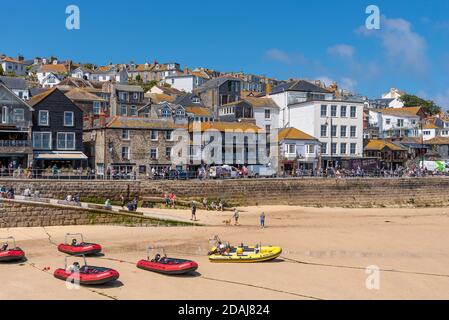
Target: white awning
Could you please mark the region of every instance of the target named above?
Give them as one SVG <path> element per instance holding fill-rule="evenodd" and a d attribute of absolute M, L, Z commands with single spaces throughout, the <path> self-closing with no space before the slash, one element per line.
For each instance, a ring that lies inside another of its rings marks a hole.
<path fill-rule="evenodd" d="M 37 160 L 87 160 L 88 158 L 84 153 L 80 152 L 71 152 L 67 151 L 67 152 L 58 151 L 56 152 L 36 153 L 34 155 L 34 159 Z"/>

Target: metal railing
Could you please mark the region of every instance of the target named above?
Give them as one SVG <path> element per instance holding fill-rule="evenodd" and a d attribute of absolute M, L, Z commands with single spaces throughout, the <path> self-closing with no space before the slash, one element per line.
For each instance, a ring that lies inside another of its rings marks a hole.
<path fill-rule="evenodd" d="M 31 141 L 27 140 L 0 140 L 0 147 L 31 147 Z"/>

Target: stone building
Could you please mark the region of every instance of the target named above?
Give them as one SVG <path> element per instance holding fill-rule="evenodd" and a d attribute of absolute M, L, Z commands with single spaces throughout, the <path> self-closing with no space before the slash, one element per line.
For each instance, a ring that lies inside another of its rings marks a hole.
<path fill-rule="evenodd" d="M 84 142 L 89 159 L 90 166 L 95 169 L 98 175 L 121 174 L 120 178 L 129 178 L 133 176 L 145 177 L 153 168 L 159 172 L 172 166 L 172 152 L 175 142 L 173 135 L 173 131 L 179 127 L 169 120 L 148 118 L 115 116 L 107 119 L 103 113 L 99 118 L 94 121 L 89 121 L 84 131 Z"/>

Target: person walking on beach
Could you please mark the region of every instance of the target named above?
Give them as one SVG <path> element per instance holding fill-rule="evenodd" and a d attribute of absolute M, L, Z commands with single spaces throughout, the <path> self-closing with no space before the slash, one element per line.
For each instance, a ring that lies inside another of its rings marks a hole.
<path fill-rule="evenodd" d="M 204 210 L 208 210 L 208 202 L 207 198 L 203 198 L 203 204 Z"/>
<path fill-rule="evenodd" d="M 265 214 L 263 211 L 260 216 L 260 228 L 263 228 L 261 229 L 265 228 Z"/>
<path fill-rule="evenodd" d="M 191 209 L 192 215 L 190 220 L 197 221 L 196 214 L 196 208 L 197 210 L 195 202 L 192 202 L 192 206 Z"/>
<path fill-rule="evenodd" d="M 235 209 L 234 207 L 234 212 L 233 216 L 235 223 L 235 225 L 239 225 L 238 221 L 239 219 L 239 212 L 236 207 Z"/>

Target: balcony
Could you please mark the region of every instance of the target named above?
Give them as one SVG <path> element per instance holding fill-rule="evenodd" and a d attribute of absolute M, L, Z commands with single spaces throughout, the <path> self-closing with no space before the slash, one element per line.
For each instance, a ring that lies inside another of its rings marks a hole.
<path fill-rule="evenodd" d="M 29 140 L 0 140 L 0 147 L 31 147 L 31 141 Z"/>

